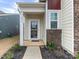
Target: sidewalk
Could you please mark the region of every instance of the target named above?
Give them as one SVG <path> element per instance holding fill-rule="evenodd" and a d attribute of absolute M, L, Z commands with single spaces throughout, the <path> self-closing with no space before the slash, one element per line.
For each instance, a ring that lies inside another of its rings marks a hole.
<path fill-rule="evenodd" d="M 40 47 L 36 46 L 31 46 L 27 47 L 25 54 L 23 58 L 24 59 L 42 59 L 41 52 L 40 51 Z"/>

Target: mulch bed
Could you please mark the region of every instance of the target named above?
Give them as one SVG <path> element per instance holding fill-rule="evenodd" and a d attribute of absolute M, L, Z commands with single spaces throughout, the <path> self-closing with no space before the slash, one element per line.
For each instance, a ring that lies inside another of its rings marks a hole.
<path fill-rule="evenodd" d="M 22 59 L 26 50 L 27 47 L 23 46 L 20 46 L 16 48 L 15 46 L 18 46 L 16 45 L 13 47 L 9 50 L 8 49 L 7 53 L 5 53 L 1 59 Z"/>
<path fill-rule="evenodd" d="M 50 50 L 45 47 L 40 47 L 41 52 L 42 56 L 43 59 L 75 59 L 73 56 L 66 51 L 62 49 L 57 49 L 50 51 L 48 51 Z"/>

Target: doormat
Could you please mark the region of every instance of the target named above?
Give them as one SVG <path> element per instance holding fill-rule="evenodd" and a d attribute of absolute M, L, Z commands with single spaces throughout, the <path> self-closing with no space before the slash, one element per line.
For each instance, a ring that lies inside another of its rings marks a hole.
<path fill-rule="evenodd" d="M 39 40 L 32 40 L 32 42 L 39 42 Z"/>

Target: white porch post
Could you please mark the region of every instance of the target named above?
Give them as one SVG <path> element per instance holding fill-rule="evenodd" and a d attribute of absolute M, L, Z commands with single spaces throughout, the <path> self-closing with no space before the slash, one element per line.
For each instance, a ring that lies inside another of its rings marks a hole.
<path fill-rule="evenodd" d="M 45 13 L 45 46 L 47 43 L 47 35 L 48 23 L 48 16 L 47 18 L 48 14 L 47 16 L 48 7 L 48 3 L 47 5 L 48 1 L 46 1 L 46 6 L 45 10 L 46 8 Z"/>
<path fill-rule="evenodd" d="M 21 12 L 20 17 L 20 46 L 23 46 L 24 42 L 23 41 L 23 17 Z"/>

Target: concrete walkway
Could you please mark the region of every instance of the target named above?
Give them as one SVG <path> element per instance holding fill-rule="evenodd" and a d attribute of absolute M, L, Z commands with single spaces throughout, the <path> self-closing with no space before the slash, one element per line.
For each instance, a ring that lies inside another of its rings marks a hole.
<path fill-rule="evenodd" d="M 16 36 L 14 37 L 2 39 L 0 41 L 0 59 L 2 56 L 3 55 L 14 45 L 18 42 L 18 36 Z"/>
<path fill-rule="evenodd" d="M 28 47 L 27 48 L 25 54 L 23 58 L 24 59 L 42 59 L 40 48 L 41 47 L 34 46 L 30 46 Z"/>

